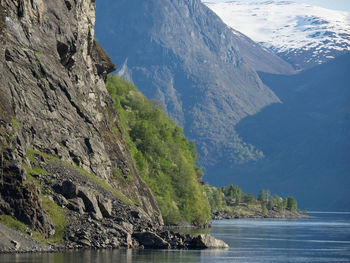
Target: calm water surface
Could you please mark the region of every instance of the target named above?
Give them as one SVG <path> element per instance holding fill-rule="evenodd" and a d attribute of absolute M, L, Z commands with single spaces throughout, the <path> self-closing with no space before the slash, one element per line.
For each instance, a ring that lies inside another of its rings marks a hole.
<path fill-rule="evenodd" d="M 90 262 L 99 263 L 107 263 L 126 262 L 135 263 L 162 262 L 166 263 L 191 262 L 219 262 L 259 263 L 263 262 L 276 263 L 300 262 L 305 263 L 316 263 L 350 262 L 350 213 L 309 213 L 316 218 L 291 221 L 283 220 L 231 220 L 215 221 L 211 233 L 216 237 L 222 239 L 230 245 L 230 249 L 224 250 L 187 250 L 114 250 L 87 251 L 45 254 L 32 254 L 0 255 L 0 263 L 7 263 L 22 262 L 35 263 L 86 263 Z"/>

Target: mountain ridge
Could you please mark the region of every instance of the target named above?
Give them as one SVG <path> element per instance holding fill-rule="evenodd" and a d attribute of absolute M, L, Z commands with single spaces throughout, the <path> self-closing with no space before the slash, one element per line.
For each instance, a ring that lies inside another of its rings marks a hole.
<path fill-rule="evenodd" d="M 233 2 L 205 3 L 222 18 L 225 23 L 233 28 L 242 32 L 272 51 L 283 59 L 291 64 L 298 70 L 307 69 L 323 63 L 343 54 L 350 51 L 350 12 L 332 10 L 306 4 L 284 1 L 251 2 L 247 3 L 240 1 L 231 1 Z"/>

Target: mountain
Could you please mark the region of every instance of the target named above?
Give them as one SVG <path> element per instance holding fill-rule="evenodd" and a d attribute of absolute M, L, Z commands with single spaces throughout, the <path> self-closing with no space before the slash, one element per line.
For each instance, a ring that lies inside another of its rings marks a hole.
<path fill-rule="evenodd" d="M 114 1 L 97 1 L 97 15 L 96 34 L 99 41 L 106 49 L 119 70 L 119 74 L 134 82 L 148 98 L 154 98 L 163 103 L 166 110 L 184 130 L 187 137 L 195 141 L 198 147 L 201 164 L 214 163 L 223 156 L 228 155 L 237 161 L 260 158 L 260 153 L 242 141 L 234 130 L 234 125 L 243 118 L 256 113 L 269 104 L 280 102 L 271 90 L 263 84 L 254 70 L 248 63 L 249 59 L 243 58 L 237 43 L 244 40 L 251 45 L 245 47 L 246 53 L 250 53 L 251 57 L 260 57 L 260 54 L 271 54 L 272 60 L 255 64 L 268 68 L 267 63 L 275 66 L 266 70 L 276 73 L 279 67 L 285 72 L 291 72 L 289 66 L 270 52 L 259 47 L 245 37 L 236 35 L 208 8 L 198 0 L 187 1 L 183 0 L 153 0 L 140 2 L 135 0 L 130 1 L 122 0 Z M 255 54 L 248 50 L 258 50 Z"/>
<path fill-rule="evenodd" d="M 259 189 L 264 188 L 280 194 L 292 195 L 297 198 L 302 207 L 315 210 L 348 211 L 350 207 L 349 199 L 350 175 L 350 110 L 349 106 L 350 96 L 349 82 L 350 55 L 346 54 L 329 62 L 293 76 L 286 76 L 266 74 L 261 74 L 262 79 L 281 99 L 282 103 L 269 106 L 256 115 L 248 117 L 240 122 L 236 127 L 244 140 L 256 146 L 264 152 L 265 158 L 260 161 L 239 166 L 232 166 L 222 163 L 210 170 L 206 179 L 210 182 L 223 185 L 230 180 L 241 186 L 245 191 L 257 193 Z M 221 174 L 223 176 L 218 179 L 217 174 Z"/>
<path fill-rule="evenodd" d="M 194 165 L 195 148 L 184 136 L 181 129 L 159 108 L 147 100 L 130 84 L 119 87 L 106 88 L 107 75 L 116 69 L 108 55 L 94 38 L 95 1 L 88 0 L 64 1 L 49 0 L 43 1 L 3 0 L 0 5 L 0 204 L 0 252 L 38 252 L 62 249 L 97 248 L 193 248 L 206 247 L 204 237 L 194 238 L 177 233 L 173 235 L 163 229 L 163 216 L 154 195 L 168 198 L 161 205 L 168 201 L 168 210 L 178 212 L 178 223 L 206 224 L 210 218 L 209 204 L 202 190 L 200 169 Z M 132 121 L 124 122 L 128 113 L 137 124 L 153 126 L 148 130 L 141 127 L 137 133 Z M 145 157 L 142 164 L 142 154 L 137 152 L 140 145 L 153 152 Z M 140 175 L 152 170 L 147 184 Z M 153 133 L 153 142 L 143 136 L 145 132 Z M 139 170 L 141 163 L 147 171 Z M 131 153 L 137 155 L 136 164 Z M 155 181 L 160 188 L 154 190 Z M 139 112 L 137 106 L 146 109 Z M 157 124 L 149 124 L 153 119 Z M 157 179 L 164 180 L 162 185 Z M 174 154 L 179 160 L 173 159 Z"/>
<path fill-rule="evenodd" d="M 350 12 L 338 11 L 323 8 L 306 4 L 287 1 L 243 2 L 245 1 L 230 1 L 232 2 L 206 3 L 227 25 L 241 32 L 272 51 L 291 64 L 298 70 L 306 69 L 323 63 L 343 54 L 350 51 Z"/>

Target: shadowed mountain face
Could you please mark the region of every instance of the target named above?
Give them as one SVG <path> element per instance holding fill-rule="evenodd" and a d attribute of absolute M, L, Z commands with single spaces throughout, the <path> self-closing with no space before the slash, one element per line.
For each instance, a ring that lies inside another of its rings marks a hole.
<path fill-rule="evenodd" d="M 186 134 L 190 139 L 195 140 L 199 148 L 201 164 L 210 165 L 224 157 L 233 159 L 237 157 L 237 151 L 241 154 L 242 160 L 254 160 L 259 158 L 258 153 L 254 148 L 243 143 L 235 131 L 234 126 L 238 121 L 245 117 L 256 113 L 266 106 L 280 101 L 275 94 L 263 84 L 254 70 L 248 64 L 239 52 L 237 36 L 210 10 L 198 0 L 150 0 L 146 1 L 126 0 L 108 0 L 97 2 L 97 17 L 96 34 L 99 42 L 104 46 L 119 69 L 121 74 L 134 82 L 147 97 L 159 99 L 164 105 L 167 111 L 184 129 Z"/>
<path fill-rule="evenodd" d="M 350 65 L 350 54 L 294 76 L 281 76 L 261 74 L 263 80 L 279 97 L 283 103 L 269 106 L 256 115 L 242 120 L 236 127 L 238 132 L 243 135 L 243 139 L 261 149 L 266 156 L 263 160 L 245 165 L 232 167 L 228 164 L 223 163 L 210 170 L 206 179 L 213 183 L 224 184 L 228 181 L 233 181 L 247 191 L 257 191 L 262 188 L 269 188 L 273 192 L 295 196 L 303 207 L 310 209 L 343 210 L 349 211 L 350 205 L 349 201 L 350 177 L 350 91 L 349 87 L 350 79 L 349 71 Z M 217 173 L 223 175 L 218 180 Z"/>

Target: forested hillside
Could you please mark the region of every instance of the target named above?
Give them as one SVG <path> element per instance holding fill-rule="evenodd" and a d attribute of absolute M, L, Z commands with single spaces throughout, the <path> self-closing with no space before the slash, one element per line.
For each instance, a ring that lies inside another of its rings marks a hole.
<path fill-rule="evenodd" d="M 201 184 L 202 173 L 200 168 L 194 164 L 198 157 L 194 143 L 187 140 L 183 133 L 182 128 L 175 124 L 173 120 L 169 118 L 159 102 L 149 100 L 131 83 L 114 75 L 109 75 L 107 83 L 107 88 L 109 92 L 113 97 L 114 105 L 121 119 L 119 128 L 125 132 L 128 147 L 135 162 L 137 170 L 149 186 L 156 198 L 166 224 L 176 225 L 190 223 L 198 226 L 209 223 L 210 219 L 210 210 L 209 205 L 204 193 L 204 189 Z M 116 169 L 114 175 L 121 178 L 126 182 L 132 179 L 126 175 L 123 175 Z"/>

